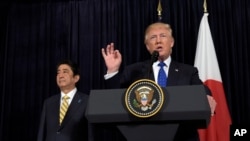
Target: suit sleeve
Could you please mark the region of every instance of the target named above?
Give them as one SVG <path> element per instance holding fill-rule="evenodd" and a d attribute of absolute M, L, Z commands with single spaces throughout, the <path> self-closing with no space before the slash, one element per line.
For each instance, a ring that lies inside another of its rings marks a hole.
<path fill-rule="evenodd" d="M 198 70 L 195 66 L 193 73 L 191 81 L 192 80 L 191 84 L 192 82 L 192 85 L 198 84 L 197 85 L 203 84 L 204 86 L 205 91 L 207 95 L 211 95 L 211 92 L 209 88 L 205 85 L 204 84 L 200 78 L 199 79 Z"/>
<path fill-rule="evenodd" d="M 38 130 L 37 141 L 45 141 L 45 132 L 46 134 L 45 127 L 45 112 L 46 114 L 45 109 L 46 109 L 45 106 L 45 102 L 44 102 L 42 111 L 40 121 L 39 129 Z"/>
<path fill-rule="evenodd" d="M 119 73 L 112 77 L 106 80 L 105 81 L 105 88 L 110 89 L 112 89 L 121 88 L 120 81 L 120 71 Z"/>

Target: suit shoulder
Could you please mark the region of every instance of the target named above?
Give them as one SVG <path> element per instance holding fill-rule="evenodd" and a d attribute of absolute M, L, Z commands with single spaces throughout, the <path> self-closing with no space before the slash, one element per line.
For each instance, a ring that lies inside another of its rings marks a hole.
<path fill-rule="evenodd" d="M 182 63 L 174 61 L 172 61 L 170 65 L 172 65 L 179 68 L 191 70 L 197 70 L 197 68 L 189 64 Z"/>
<path fill-rule="evenodd" d="M 51 103 L 56 101 L 60 99 L 60 94 L 55 94 L 57 95 L 53 95 L 49 97 L 44 100 L 44 103 Z"/>
<path fill-rule="evenodd" d="M 77 94 L 81 97 L 84 98 L 88 98 L 90 96 L 88 94 L 78 91 L 77 90 Z"/>
<path fill-rule="evenodd" d="M 146 65 L 150 63 L 150 60 L 146 60 L 146 61 L 137 62 L 126 66 L 126 68 L 131 68 L 129 69 L 134 68 L 141 68 L 145 66 L 148 66 Z"/>

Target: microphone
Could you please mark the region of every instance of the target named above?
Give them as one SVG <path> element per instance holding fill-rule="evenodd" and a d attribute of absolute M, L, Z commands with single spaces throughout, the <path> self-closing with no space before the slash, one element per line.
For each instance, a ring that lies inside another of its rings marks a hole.
<path fill-rule="evenodd" d="M 148 73 L 148 78 L 150 78 L 150 74 L 152 71 L 152 67 L 153 63 L 157 61 L 159 56 L 159 52 L 157 51 L 153 51 L 153 53 L 151 55 L 151 60 Z"/>
<path fill-rule="evenodd" d="M 151 65 L 156 61 L 157 61 L 159 56 L 159 52 L 157 51 L 153 51 L 153 53 L 151 55 Z"/>

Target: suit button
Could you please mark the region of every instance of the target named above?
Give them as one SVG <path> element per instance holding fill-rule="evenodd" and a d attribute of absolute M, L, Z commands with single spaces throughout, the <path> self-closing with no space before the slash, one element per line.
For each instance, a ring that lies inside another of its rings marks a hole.
<path fill-rule="evenodd" d="M 60 134 L 60 132 L 55 132 L 58 134 Z"/>

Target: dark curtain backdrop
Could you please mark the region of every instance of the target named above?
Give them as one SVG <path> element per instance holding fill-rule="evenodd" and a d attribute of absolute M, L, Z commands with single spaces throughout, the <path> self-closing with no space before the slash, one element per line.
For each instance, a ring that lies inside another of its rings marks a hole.
<path fill-rule="evenodd" d="M 144 30 L 146 26 L 153 22 L 157 21 L 157 8 L 158 0 L 50 0 L 21 0 L 13 1 L 2 0 L 0 4 L 0 110 L 0 141 L 6 141 L 23 140 L 30 141 L 34 141 L 36 137 L 41 110 L 44 99 L 59 92 L 55 81 L 56 75 L 56 64 L 59 60 L 67 58 L 71 59 L 79 63 L 81 70 L 81 78 L 78 84 L 78 89 L 85 93 L 89 93 L 91 89 L 103 89 L 103 76 L 106 72 L 104 62 L 101 55 L 101 48 L 105 47 L 109 42 L 114 42 L 117 49 L 119 49 L 123 56 L 123 62 L 122 67 L 131 63 L 149 58 L 149 55 L 145 48 L 143 41 Z M 249 39 L 250 35 L 250 0 L 207 0 L 209 16 L 209 22 L 219 63 L 227 100 L 233 123 L 250 124 L 250 59 L 248 55 L 250 43 Z M 178 61 L 193 65 L 195 53 L 198 30 L 200 21 L 203 14 L 203 0 L 161 0 L 163 12 L 161 21 L 171 23 L 175 40 L 175 45 L 173 51 L 173 58 Z M 99 140 L 121 140 L 117 133 L 113 134 L 110 130 L 104 128 L 95 131 L 95 133 Z"/>

